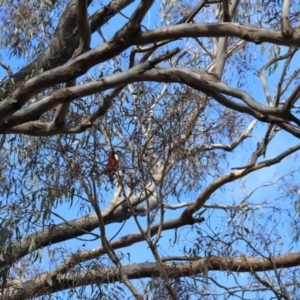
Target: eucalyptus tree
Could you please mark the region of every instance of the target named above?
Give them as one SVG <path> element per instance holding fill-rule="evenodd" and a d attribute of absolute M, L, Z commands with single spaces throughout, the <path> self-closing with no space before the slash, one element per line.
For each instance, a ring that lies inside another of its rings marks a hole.
<path fill-rule="evenodd" d="M 0 258 L 2 299 L 29 299 L 33 298 L 80 299 L 226 299 L 230 297 L 244 299 L 294 299 L 299 296 L 298 281 L 300 254 L 297 250 L 299 194 L 297 153 L 300 148 L 299 98 L 299 55 L 300 29 L 297 21 L 299 14 L 297 1 L 284 0 L 282 4 L 272 1 L 225 0 L 181 1 L 164 0 L 158 3 L 151 0 L 113 0 L 109 2 L 84 0 L 30 1 L 1 1 L 1 64 L 0 98 L 1 167 L 0 179 L 1 191 Z"/>

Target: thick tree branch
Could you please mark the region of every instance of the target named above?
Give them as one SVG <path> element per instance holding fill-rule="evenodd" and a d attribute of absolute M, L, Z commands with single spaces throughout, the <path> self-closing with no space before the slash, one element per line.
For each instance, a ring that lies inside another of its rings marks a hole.
<path fill-rule="evenodd" d="M 101 106 L 90 116 L 83 120 L 81 124 L 75 127 L 71 126 L 64 125 L 58 128 L 52 127 L 53 122 L 49 123 L 35 122 L 29 122 L 19 125 L 13 127 L 4 131 L 6 133 L 25 134 L 35 136 L 50 136 L 60 134 L 73 134 L 80 133 L 84 131 L 92 126 L 94 121 L 99 118 L 105 115 L 111 106 L 113 98 L 117 96 L 123 88 L 123 87 L 115 89 L 106 96 L 105 97 Z M 68 104 L 60 104 L 58 107 L 59 110 L 60 105 L 63 106 Z"/>
<path fill-rule="evenodd" d="M 247 41 L 259 44 L 265 42 L 267 42 L 278 45 L 295 46 L 299 45 L 300 41 L 300 28 L 293 29 L 292 37 L 287 40 L 280 30 L 276 30 L 257 27 L 249 25 L 244 25 L 233 23 L 225 23 L 211 24 L 184 24 L 174 25 L 145 32 L 141 32 L 135 36 L 132 42 L 136 44 L 144 44 L 153 43 L 168 39 L 178 39 L 184 37 L 238 37 Z"/>
<path fill-rule="evenodd" d="M 283 37 L 281 32 L 268 29 L 264 29 L 235 24 L 227 23 L 225 24 L 184 24 L 172 26 L 162 29 L 155 30 L 143 33 L 138 33 L 134 34 L 122 28 L 113 40 L 85 53 L 66 66 L 60 67 L 50 71 L 45 72 L 38 76 L 29 80 L 16 89 L 12 95 L 7 100 L 0 103 L 0 113 L 4 118 L 16 111 L 32 96 L 42 90 L 55 84 L 68 81 L 73 78 L 77 77 L 81 75 L 94 65 L 114 56 L 127 48 L 133 43 L 146 43 L 153 42 L 168 38 L 172 38 L 205 36 L 237 36 L 250 41 L 259 42 L 272 42 L 276 44 L 289 45 L 297 45 L 300 40 L 300 28 L 294 30 L 293 39 L 287 39 Z M 250 98 L 242 99 L 251 104 Z M 255 106 L 259 106 L 256 102 Z"/>
<path fill-rule="evenodd" d="M 220 79 L 222 76 L 224 69 L 225 64 L 228 56 L 227 55 L 228 37 L 221 37 L 217 42 L 217 46 L 216 61 L 213 73 L 217 75 Z M 234 0 L 230 1 L 230 9 L 229 6 L 228 0 L 223 0 L 223 16 L 224 22 L 228 22 L 233 21 L 233 17 L 235 14 L 238 4 L 241 1 L 237 0 Z"/>
<path fill-rule="evenodd" d="M 107 89 L 137 81 L 176 82 L 184 83 L 211 96 L 223 105 L 241 112 L 245 112 L 262 121 L 275 124 L 298 137 L 300 136 L 300 130 L 287 122 L 291 121 L 295 121 L 291 114 L 287 114 L 285 110 L 281 108 L 265 106 L 259 103 L 248 94 L 235 88 L 230 87 L 216 79 L 213 75 L 183 68 L 151 69 L 156 62 L 152 60 L 137 65 L 125 72 L 102 78 L 97 81 L 70 88 L 57 91 L 37 102 L 15 113 L 9 118 L 7 118 L 0 128 L 1 132 L 5 133 L 5 129 L 36 119 L 43 113 L 56 106 L 61 103 L 67 103 L 77 98 L 106 90 Z M 237 103 L 224 97 L 221 93 L 238 98 L 245 102 L 247 105 Z M 23 95 L 23 89 L 18 92 Z M 30 79 L 28 84 L 30 87 Z"/>
<path fill-rule="evenodd" d="M 141 63 L 125 72 L 106 77 L 102 77 L 97 81 L 58 90 L 38 101 L 18 111 L 11 117 L 6 119 L 4 123 L 4 128 L 12 127 L 26 122 L 36 120 L 40 115 L 62 103 L 67 103 L 77 98 L 85 96 L 111 88 L 117 87 L 134 81 L 138 78 L 141 78 L 141 74 L 145 73 L 146 70 L 153 68 L 156 64 L 169 58 L 179 52 L 178 47 L 168 53 L 148 61 Z M 23 89 L 18 89 L 13 93 L 12 98 L 15 96 L 16 100 L 8 100 L 15 103 L 23 96 L 26 98 L 30 92 L 32 86 L 37 86 L 38 83 L 44 82 L 49 76 L 44 77 L 42 74 L 36 78 L 32 78 L 23 85 Z M 77 59 L 76 59 L 65 67 L 60 67 L 69 69 Z M 86 53 L 77 58 L 80 59 L 86 55 Z M 76 64 L 70 69 L 76 68 Z M 47 73 L 51 74 L 52 71 L 43 73 Z M 54 80 L 54 73 L 51 76 Z M 0 104 L 0 113 L 1 111 L 1 102 Z M 4 112 L 6 109 L 4 106 Z"/>
<path fill-rule="evenodd" d="M 48 293 L 52 293 L 66 289 L 88 285 L 92 283 L 97 284 L 116 282 L 120 280 L 118 268 L 107 268 L 99 266 L 93 269 L 81 271 L 76 271 L 65 274 L 61 274 L 51 277 L 51 273 L 46 273 L 35 279 L 26 281 L 15 280 L 11 280 L 6 283 L 8 287 L 1 299 L 19 300 L 23 299 L 27 299 L 34 296 L 36 297 Z M 274 269 L 274 264 L 277 269 L 299 266 L 300 258 L 300 252 L 277 256 L 271 259 L 251 257 L 224 257 L 210 256 L 185 263 L 164 263 L 163 265 L 169 278 L 178 278 L 188 276 L 194 276 L 203 274 L 205 270 L 214 271 L 245 272 L 262 272 Z M 157 263 L 143 263 L 141 264 L 130 264 L 123 267 L 124 274 L 130 279 L 134 279 L 158 277 L 160 272 Z M 49 284 L 49 277 L 50 275 L 52 285 Z"/>
<path fill-rule="evenodd" d="M 56 275 L 62 273 L 66 273 L 79 263 L 93 259 L 98 258 L 106 253 L 104 247 L 101 247 L 90 250 L 78 252 L 72 255 L 64 262 L 52 271 L 51 272 L 52 275 Z M 190 219 L 176 219 L 165 222 L 162 225 L 160 224 L 152 226 L 149 231 L 149 236 L 151 237 L 157 234 L 159 230 L 165 231 L 167 230 L 179 228 L 188 225 L 198 224 L 204 221 L 204 218 L 195 218 L 191 217 Z M 140 233 L 131 234 L 122 237 L 117 240 L 110 242 L 110 245 L 114 250 L 124 248 L 145 240 L 144 235 L 141 231 Z"/>
<path fill-rule="evenodd" d="M 76 57 L 89 50 L 90 50 L 91 34 L 90 25 L 89 25 L 87 9 L 88 7 L 88 0 L 77 0 L 77 25 L 79 37 L 79 45 L 77 49 L 75 51 L 73 57 Z"/>
<path fill-rule="evenodd" d="M 283 1 L 282 10 L 282 32 L 284 36 L 289 37 L 292 35 L 293 31 L 293 30 L 290 23 L 290 0 L 285 0 Z"/>
<path fill-rule="evenodd" d="M 93 213 L 82 218 L 56 225 L 43 230 L 13 243 L 4 252 L 9 256 L 0 262 L 0 267 L 5 265 L 9 262 L 13 263 L 22 257 L 40 248 L 83 235 L 99 226 L 97 214 Z M 178 228 L 187 225 L 191 225 L 202 222 L 205 219 L 201 218 L 197 219 L 192 217 L 183 219 L 179 218 L 165 222 L 162 226 L 162 231 Z M 111 242 L 110 245 L 113 249 L 117 249 L 129 246 L 144 240 L 144 235 L 140 233 L 128 235 L 118 240 Z M 106 253 L 103 247 L 91 251 L 85 252 L 81 252 L 81 259 L 88 260 L 98 257 Z M 161 226 L 161 223 L 150 228 L 150 235 L 152 236 L 156 234 Z M 59 266 L 59 272 L 63 272 L 69 263 L 67 260 L 66 265 Z M 31 249 L 30 247 L 32 239 L 36 241 L 35 245 L 36 245 L 35 249 Z M 103 213 L 103 218 L 106 225 L 107 222 L 107 214 L 105 210 Z M 69 258 L 71 262 L 78 256 Z M 11 250 L 15 254 L 11 258 Z M 52 239 L 48 239 L 50 235 Z M 124 215 L 123 220 L 126 219 Z"/>
<path fill-rule="evenodd" d="M 69 60 L 77 47 L 79 42 L 79 36 L 75 26 L 77 14 L 76 1 L 78 0 L 71 0 L 61 17 L 61 21 L 57 28 L 49 46 L 43 54 L 35 61 L 26 66 L 13 76 L 13 81 L 7 81 L 1 85 L 5 90 L 0 89 L 0 99 L 4 99 L 13 89 L 14 85 L 24 80 L 29 76 L 31 77 L 42 69 L 44 71 L 51 69 L 64 64 Z M 114 16 L 120 11 L 132 3 L 134 0 L 113 0 L 106 6 L 98 10 L 90 19 L 90 24 L 91 32 L 94 32 L 110 20 Z"/>
<path fill-rule="evenodd" d="M 167 39 L 175 39 L 185 37 L 216 36 L 216 37 L 227 36 L 234 36 L 258 43 L 263 42 L 271 42 L 275 44 L 286 45 L 298 45 L 300 41 L 300 28 L 295 29 L 293 33 L 293 38 L 287 39 L 282 35 L 281 31 L 277 31 L 269 29 L 264 29 L 255 27 L 229 23 L 222 24 L 183 24 L 141 33 L 134 34 L 125 30 L 121 29 L 113 40 L 85 53 L 66 66 L 60 67 L 42 74 L 28 81 L 20 86 L 7 100 L 0 103 L 0 112 L 3 117 L 6 117 L 19 109 L 30 97 L 46 88 L 59 83 L 68 81 L 83 74 L 94 65 L 114 56 L 127 48 L 133 43 L 142 44 L 154 42 Z"/>

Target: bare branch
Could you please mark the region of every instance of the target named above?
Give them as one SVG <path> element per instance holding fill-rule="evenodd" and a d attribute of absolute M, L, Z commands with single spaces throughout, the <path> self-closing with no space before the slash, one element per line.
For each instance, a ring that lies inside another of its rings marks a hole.
<path fill-rule="evenodd" d="M 142 296 L 128 279 L 127 275 L 123 271 L 123 267 L 113 248 L 111 246 L 106 237 L 106 233 L 104 220 L 96 196 L 97 195 L 95 186 L 95 182 L 93 180 L 93 193 L 89 188 L 87 183 L 82 174 L 79 174 L 79 180 L 81 181 L 84 188 L 94 209 L 98 219 L 98 225 L 99 225 L 101 241 L 105 252 L 115 265 L 119 271 L 119 275 L 123 282 L 128 288 L 136 298 L 138 300 L 143 300 Z"/>
<path fill-rule="evenodd" d="M 296 28 L 293 33 L 293 38 L 289 39 L 285 38 L 281 31 L 277 30 L 263 28 L 233 23 L 221 23 L 217 24 L 181 24 L 139 33 L 134 37 L 133 42 L 137 44 L 144 44 L 157 42 L 168 39 L 176 39 L 184 37 L 238 37 L 247 41 L 259 44 L 265 42 L 269 42 L 277 45 L 296 46 L 298 45 L 300 38 L 300 28 Z"/>
<path fill-rule="evenodd" d="M 76 25 L 76 19 L 77 13 L 76 0 L 70 1 L 61 17 L 61 21 L 58 26 L 53 37 L 50 45 L 46 50 L 39 58 L 22 69 L 13 76 L 14 84 L 22 81 L 29 76 L 31 77 L 40 70 L 46 71 L 52 69 L 65 63 L 70 59 L 78 45 L 79 41 L 78 32 L 74 32 L 74 25 Z M 90 22 L 91 31 L 94 32 L 121 10 L 132 3 L 134 0 L 112 0 L 108 5 L 100 9 L 91 17 Z M 10 88 L 8 87 L 4 90 L 0 89 L 0 99 L 5 98 Z M 73 78 L 68 78 L 59 82 L 66 82 Z M 9 82 L 5 82 L 4 84 L 9 84 Z"/>
<path fill-rule="evenodd" d="M 130 30 L 136 31 L 139 27 L 143 19 L 147 12 L 153 4 L 154 0 L 141 0 L 141 2 L 133 13 L 127 25 Z"/>
<path fill-rule="evenodd" d="M 227 60 L 227 51 L 228 37 L 223 37 L 218 40 L 218 41 L 215 66 L 213 72 L 217 76 L 222 79 L 222 76 L 226 60 Z M 232 18 L 236 11 L 239 1 L 240 0 L 233 0 L 230 2 L 230 6 L 229 7 L 228 0 L 223 0 L 223 18 L 224 22 L 228 22 L 232 21 L 233 18 Z"/>
<path fill-rule="evenodd" d="M 87 6 L 88 8 L 88 0 L 77 0 L 77 25 L 79 37 L 79 45 L 77 49 L 75 51 L 73 56 L 74 58 L 89 50 L 90 50 L 91 34 L 90 25 L 88 19 Z"/>
<path fill-rule="evenodd" d="M 282 10 L 282 32 L 284 36 L 289 37 L 292 35 L 293 31 L 293 30 L 290 23 L 290 14 L 289 9 L 290 11 L 290 0 L 285 0 L 283 1 Z"/>
<path fill-rule="evenodd" d="M 13 78 L 13 73 L 10 67 L 11 66 L 9 66 L 5 64 L 4 64 L 2 60 L 0 60 L 0 66 L 2 66 L 7 72 L 10 78 Z"/>
<path fill-rule="evenodd" d="M 181 216 L 183 219 L 190 216 L 201 208 L 202 208 L 205 203 L 214 192 L 222 186 L 226 184 L 242 177 L 252 172 L 260 169 L 266 167 L 276 164 L 289 155 L 299 150 L 300 148 L 300 143 L 299 145 L 294 146 L 279 155 L 273 159 L 267 160 L 237 171 L 223 175 L 210 184 L 199 196 L 195 202 L 191 205 L 183 212 Z"/>
<path fill-rule="evenodd" d="M 208 151 L 216 150 L 218 149 L 222 149 L 229 152 L 233 151 L 236 147 L 242 143 L 245 139 L 249 137 L 258 121 L 257 119 L 253 119 L 247 128 L 242 132 L 240 136 L 235 139 L 231 144 L 206 144 L 199 146 L 195 147 L 187 152 L 184 156 L 184 157 L 178 159 L 181 159 L 193 156 L 197 153 Z"/>
<path fill-rule="evenodd" d="M 30 296 L 39 296 L 44 294 L 45 292 L 50 293 L 61 291 L 67 288 L 73 287 L 73 288 L 89 284 L 91 281 L 96 284 L 114 282 L 119 280 L 119 272 L 117 268 L 104 268 L 100 266 L 97 268 L 84 271 L 76 271 L 63 275 L 59 275 L 51 277 L 51 274 L 46 273 L 35 279 L 26 281 L 14 280 L 9 280 L 7 284 L 9 287 L 5 293 L 4 296 L 12 300 L 26 299 Z M 206 268 L 209 270 L 227 270 L 233 272 L 255 272 L 273 270 L 273 264 L 270 259 L 251 257 L 218 257 L 213 255 L 184 263 L 163 263 L 164 267 L 169 278 L 177 278 L 195 275 L 203 273 Z M 159 271 L 157 263 L 144 263 L 140 264 L 123 265 L 123 271 L 129 279 L 136 279 L 157 276 L 159 276 Z M 272 257 L 276 268 L 287 268 L 299 265 L 300 257 L 300 252 Z M 47 280 L 49 275 L 51 278 L 51 286 Z M 0 299 L 9 299 L 1 297 Z M 79 277 L 83 280 L 78 280 Z"/>

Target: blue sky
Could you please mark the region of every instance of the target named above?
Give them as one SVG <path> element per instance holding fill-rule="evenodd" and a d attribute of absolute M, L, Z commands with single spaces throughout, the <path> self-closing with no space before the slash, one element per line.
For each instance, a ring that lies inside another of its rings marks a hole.
<path fill-rule="evenodd" d="M 296 167 L 295 162 L 292 158 L 287 158 L 285 164 L 276 165 L 259 171 L 248 176 L 245 185 L 246 190 L 250 193 L 254 189 L 258 187 L 264 182 L 273 181 L 283 173 L 287 173 L 292 169 Z M 225 205 L 230 205 L 236 203 L 240 203 L 244 198 L 246 194 L 243 189 L 242 184 L 245 179 L 229 184 L 225 187 L 225 191 L 221 191 L 214 194 L 207 204 L 217 203 Z M 266 159 L 274 157 L 280 153 L 298 142 L 297 139 L 286 133 L 279 133 L 275 139 L 271 142 L 268 148 Z M 215 211 L 212 215 L 211 211 L 207 211 L 204 215 L 207 221 L 199 226 L 204 231 L 224 229 L 224 224 L 231 221 L 223 211 Z M 125 252 L 130 253 L 130 262 L 125 260 L 124 263 L 135 263 L 147 261 L 154 261 L 153 257 L 146 243 L 139 243 L 130 247 L 126 248 Z M 183 254 L 175 244 L 173 247 L 174 235 L 174 230 L 162 232 L 163 238 L 159 244 L 159 251 L 162 256 Z M 248 160 L 253 150 L 246 141 L 242 147 L 227 156 L 230 160 L 227 169 L 247 163 Z M 270 199 L 280 197 L 280 192 L 275 186 L 272 190 L 263 188 L 257 191 L 249 200 L 254 205 L 261 202 L 261 199 L 266 197 Z M 265 97 L 261 86 L 257 77 L 253 73 L 253 77 L 249 78 L 248 86 L 251 90 L 252 94 L 258 101 L 265 102 Z M 109 38 L 121 27 L 124 20 L 123 16 L 118 15 L 109 22 L 103 29 L 103 33 L 105 37 Z M 188 234 L 189 228 L 185 227 L 178 230 L 178 242 L 180 247 L 183 244 L 187 245 L 192 245 L 193 240 L 199 238 L 196 229 L 192 234 Z M 68 221 L 78 217 L 78 207 L 69 208 L 69 203 L 64 203 L 57 209 L 57 213 L 63 215 Z M 81 249 L 84 243 L 87 249 L 91 249 L 100 245 L 100 241 L 86 242 L 75 240 L 62 243 L 74 251 Z M 289 250 L 292 237 L 289 231 L 288 223 L 283 224 L 280 230 L 278 228 L 278 234 L 282 234 L 283 246 L 284 250 Z M 146 17 L 144 24 L 152 24 L 153 28 L 158 21 L 158 16 L 159 2 L 156 1 L 151 11 L 151 14 Z M 138 229 L 132 217 L 125 225 L 118 237 L 124 236 L 131 233 L 137 233 Z M 266 232 L 271 231 L 273 222 L 269 224 L 264 217 L 263 224 L 248 224 L 246 219 L 243 214 L 235 216 L 235 220 L 239 220 L 248 226 L 263 226 Z M 15 72 L 23 60 L 8 59 L 5 51 L 1 51 L 0 53 L 5 63 L 9 64 Z M 227 275 L 226 272 L 217 272 L 217 278 L 225 284 L 234 284 L 234 280 L 231 275 Z M 266 125 L 258 124 L 253 133 L 253 138 L 260 141 L 264 134 Z M 115 224 L 107 225 L 107 236 L 109 240 L 119 230 L 121 223 Z M 174 219 L 180 215 L 181 210 L 173 211 L 167 210 L 165 216 L 166 220 Z M 182 197 L 182 201 L 193 201 L 200 191 L 195 191 Z M 258 208 L 263 216 L 272 214 L 272 208 Z M 96 32 L 92 44 L 93 48 L 98 45 L 102 38 Z M 105 208 L 111 196 L 111 189 L 102 197 L 108 199 L 105 203 L 101 203 L 101 209 Z M 278 76 L 275 74 L 269 82 L 269 86 L 272 92 Z M 261 56 L 257 47 L 257 65 L 266 58 L 267 54 Z M 129 16 L 133 9 L 138 3 L 134 3 L 124 11 Z M 246 283 L 247 274 L 238 275 L 241 283 Z M 41 263 L 47 268 L 48 260 L 46 254 Z M 146 218 L 139 217 L 139 220 L 145 227 L 146 223 Z M 4 69 L 0 68 L 0 77 L 7 75 Z M 255 299 L 255 295 L 249 293 L 248 298 Z M 241 245 L 240 250 L 242 255 L 245 245 Z M 277 201 L 278 205 L 284 206 L 283 201 Z M 297 250 L 298 244 L 294 244 L 294 251 Z M 96 6 L 91 6 L 91 13 Z M 60 221 L 54 216 L 54 220 Z M 179 43 L 184 44 L 185 40 Z"/>

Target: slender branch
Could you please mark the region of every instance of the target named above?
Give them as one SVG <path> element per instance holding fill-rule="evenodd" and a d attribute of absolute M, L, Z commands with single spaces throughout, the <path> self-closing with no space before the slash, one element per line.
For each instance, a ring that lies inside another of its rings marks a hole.
<path fill-rule="evenodd" d="M 231 144 L 205 144 L 194 148 L 188 151 L 187 152 L 184 156 L 185 157 L 179 157 L 179 159 L 185 159 L 192 156 L 196 155 L 196 153 L 202 153 L 206 151 L 210 151 L 220 149 L 230 152 L 232 151 L 239 145 L 247 138 L 249 137 L 254 128 L 258 121 L 257 119 L 253 119 L 250 123 L 248 127 L 242 132 L 240 136 L 235 139 Z"/>
<path fill-rule="evenodd" d="M 87 261 L 96 258 L 98 258 L 106 253 L 104 247 L 101 247 L 90 250 L 78 252 L 72 255 L 64 262 L 53 270 L 51 272 L 51 276 L 55 276 L 55 275 L 69 272 L 76 265 L 81 262 Z M 174 229 L 182 227 L 187 225 L 191 225 L 203 222 L 205 218 L 199 218 L 195 219 L 191 217 L 192 218 L 183 220 L 181 218 L 165 222 L 164 224 L 158 224 L 151 227 L 149 231 L 150 237 L 156 235 L 160 227 L 162 231 Z M 110 247 L 114 249 L 114 250 L 127 247 L 137 243 L 146 240 L 143 232 L 139 233 L 131 234 L 122 237 L 117 240 L 110 242 Z"/>
<path fill-rule="evenodd" d="M 274 287 L 273 282 L 272 284 L 265 280 L 260 277 L 256 272 L 252 272 L 252 274 L 256 280 L 264 286 L 268 288 L 266 289 L 273 291 L 273 293 L 277 296 L 279 296 L 285 299 L 290 299 L 288 298 L 287 298 L 285 294 L 281 293 L 279 290 Z"/>
<path fill-rule="evenodd" d="M 92 205 L 97 216 L 99 223 L 98 221 L 100 231 L 100 235 L 103 248 L 105 252 L 111 260 L 115 265 L 119 271 L 119 274 L 122 281 L 128 288 L 136 298 L 138 300 L 143 300 L 143 298 L 134 286 L 128 279 L 127 275 L 123 271 L 123 267 L 113 248 L 111 246 L 106 237 L 106 233 L 104 220 L 96 197 L 97 195 L 95 186 L 95 182 L 93 180 L 93 193 L 89 188 L 87 183 L 82 174 L 79 174 L 79 178 Z"/>
<path fill-rule="evenodd" d="M 140 223 L 135 215 L 133 207 L 130 204 L 129 208 L 134 218 L 135 222 L 148 245 L 154 257 L 159 269 L 160 275 L 162 278 L 165 286 L 172 299 L 177 300 L 177 296 L 175 292 L 172 288 L 170 284 L 168 276 L 165 270 L 162 262 L 160 257 L 158 253 L 156 244 L 150 239 L 150 231 L 151 229 L 149 219 L 148 217 L 148 228 L 147 232 L 144 232 Z M 162 223 L 160 222 L 159 226 L 158 224 L 158 229 L 156 233 L 157 235 L 156 239 L 158 239 L 160 236 L 162 229 Z M 148 214 L 150 211 L 149 209 Z M 147 206 L 149 206 L 148 203 Z"/>
<path fill-rule="evenodd" d="M 266 150 L 269 143 L 275 135 L 276 131 L 275 127 L 273 125 L 269 125 L 264 139 L 261 142 L 257 143 L 257 147 L 255 151 L 252 154 L 249 160 L 247 168 L 248 167 L 254 165 L 257 161 L 259 157 L 263 155 L 265 156 Z M 244 167 L 240 167 L 237 169 L 241 169 Z"/>
<path fill-rule="evenodd" d="M 242 203 L 238 205 L 228 205 L 210 204 L 205 204 L 204 203 L 203 208 L 216 209 L 217 209 L 226 210 L 224 211 L 232 210 L 236 211 L 245 207 L 249 205 L 246 203 Z M 170 204 L 164 204 L 164 208 L 167 209 L 175 210 L 178 209 L 185 207 L 187 207 L 195 203 L 193 202 L 195 201 L 189 201 L 187 202 L 181 202 L 183 203 L 168 205 Z"/>
<path fill-rule="evenodd" d="M 284 59 L 288 59 L 286 62 L 282 72 L 281 79 L 279 82 L 279 85 L 277 93 L 276 102 L 272 105 L 277 106 L 278 106 L 279 101 L 280 97 L 279 98 L 280 92 L 280 88 L 283 82 L 285 72 L 288 66 L 291 59 L 295 53 L 297 49 L 296 47 L 290 47 L 289 51 L 285 54 L 277 57 L 275 57 L 267 62 L 258 72 L 259 76 L 261 79 L 265 93 L 267 100 L 268 104 L 271 105 L 272 101 L 270 95 L 269 90 L 267 86 L 265 75 L 265 70 L 267 69 L 273 64 L 279 61 Z"/>
<path fill-rule="evenodd" d="M 207 187 L 199 196 L 195 202 L 191 205 L 182 213 L 181 217 L 184 218 L 188 217 L 200 209 L 215 191 L 227 183 L 231 182 L 244 176 L 252 172 L 260 169 L 266 167 L 276 164 L 289 155 L 299 150 L 300 148 L 300 143 L 299 145 L 294 146 L 272 159 L 261 162 L 247 168 L 244 168 L 240 170 L 223 175 L 218 178 Z"/>
<path fill-rule="evenodd" d="M 294 104 L 298 99 L 300 96 L 300 83 L 298 83 L 296 87 L 295 86 L 294 90 L 289 97 L 285 102 L 283 108 L 286 111 L 290 111 L 290 110 Z"/>

